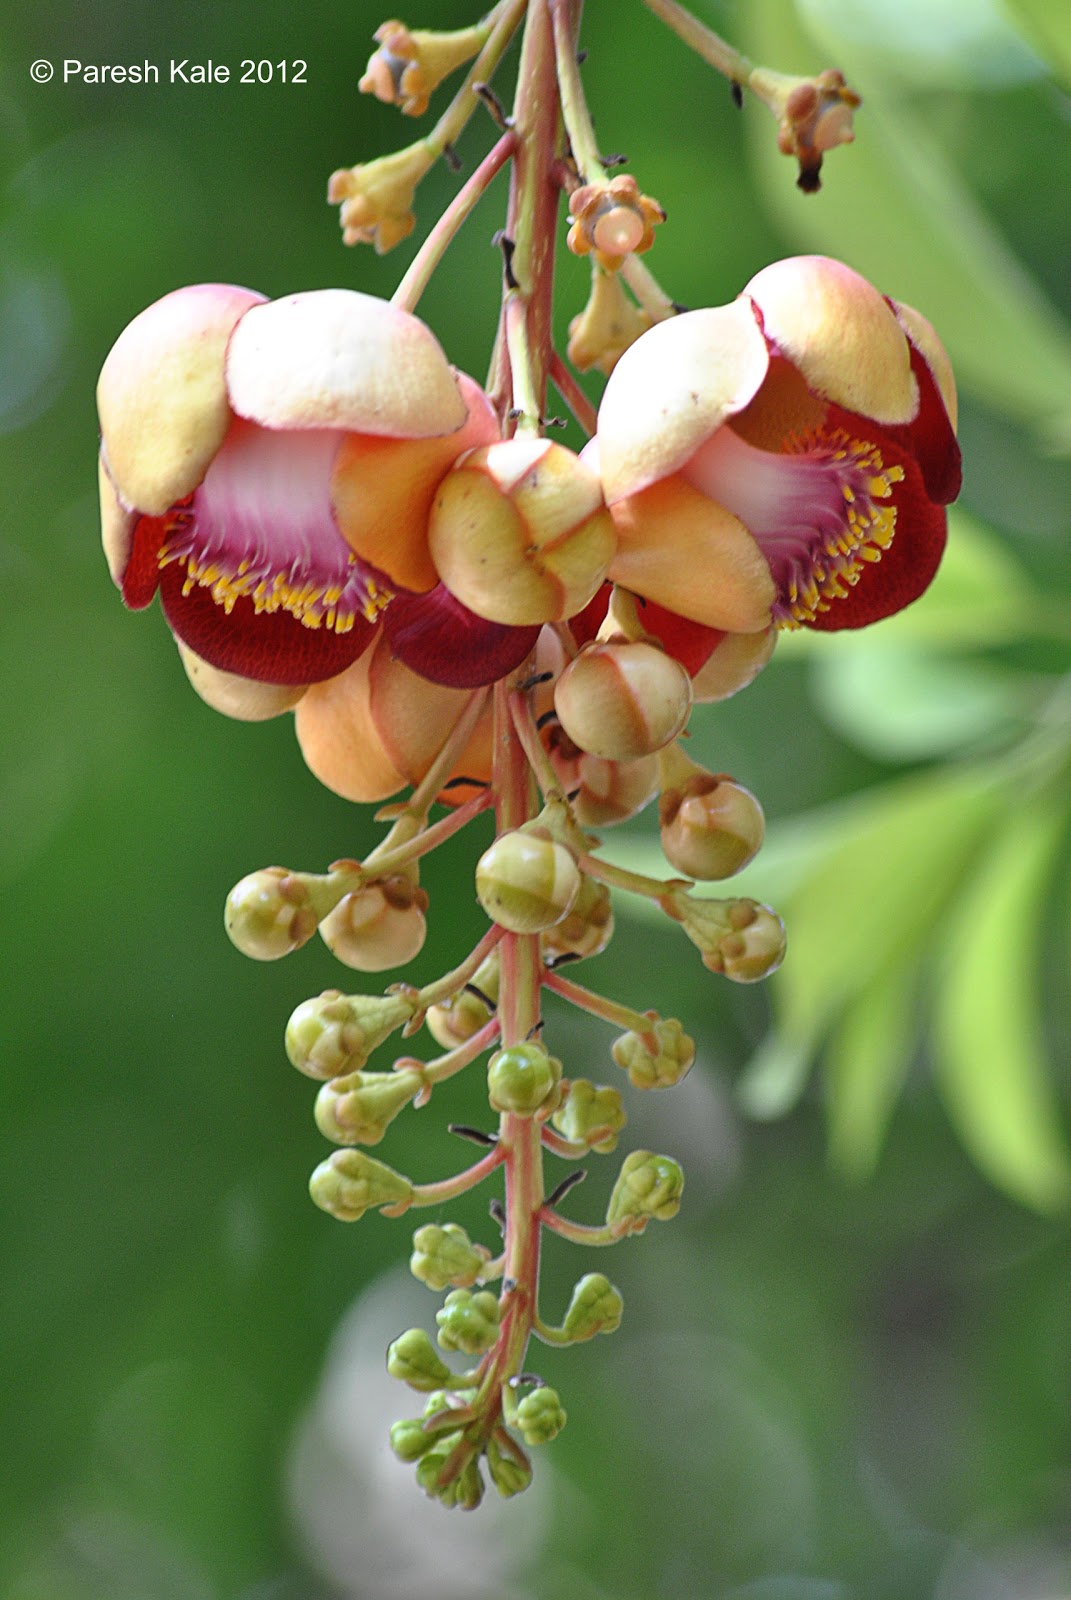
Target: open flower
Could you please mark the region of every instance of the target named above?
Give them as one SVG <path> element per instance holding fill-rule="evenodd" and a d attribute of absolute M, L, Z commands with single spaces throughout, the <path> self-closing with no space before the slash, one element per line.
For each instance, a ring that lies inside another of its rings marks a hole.
<path fill-rule="evenodd" d="M 427 553 L 426 523 L 439 484 L 460 454 L 498 438 L 498 424 L 489 402 L 472 380 L 452 370 L 434 336 L 418 319 L 378 299 L 347 290 L 317 291 L 268 302 L 248 289 L 201 284 L 177 291 L 149 307 L 125 329 L 105 362 L 99 385 L 103 538 L 111 572 L 129 606 L 145 607 L 157 590 L 192 681 L 210 703 L 240 718 L 270 715 L 294 705 L 306 685 L 336 677 L 366 650 L 387 613 L 394 652 L 425 677 L 462 689 L 489 682 L 525 656 L 535 630 L 511 629 L 474 617 L 442 588 Z"/>
<path fill-rule="evenodd" d="M 933 329 L 917 311 L 884 297 L 850 268 L 828 258 L 800 256 L 761 270 L 732 305 L 684 314 L 646 332 L 622 357 L 609 380 L 599 413 L 596 459 L 620 541 L 608 577 L 685 619 L 730 633 L 756 633 L 769 623 L 829 630 L 862 626 L 901 609 L 922 594 L 936 572 L 946 539 L 945 505 L 959 493 L 960 459 L 954 432 L 957 399 L 949 361 Z"/>

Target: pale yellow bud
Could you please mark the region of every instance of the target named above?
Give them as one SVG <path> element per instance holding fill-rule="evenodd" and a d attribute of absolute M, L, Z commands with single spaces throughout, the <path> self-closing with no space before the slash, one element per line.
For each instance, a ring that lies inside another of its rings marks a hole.
<path fill-rule="evenodd" d="M 310 901 L 308 889 L 300 876 L 280 867 L 271 867 L 246 875 L 230 892 L 225 907 L 225 928 L 229 938 L 242 953 L 256 960 L 276 960 L 304 945 L 317 930 L 318 917 Z"/>
<path fill-rule="evenodd" d="M 616 549 L 616 536 L 597 474 L 573 452 L 547 439 L 518 437 L 471 451 L 444 479 L 438 490 L 429 525 L 429 549 L 437 571 L 449 590 L 476 615 L 507 625 L 532 625 L 562 620 L 582 609 L 598 590 Z"/>
<path fill-rule="evenodd" d="M 321 936 L 338 959 L 351 968 L 366 971 L 379 971 L 406 964 L 422 949 L 426 933 L 425 914 L 428 896 L 405 875 L 398 874 L 369 884 L 342 899 L 339 904 L 320 924 Z"/>
<path fill-rule="evenodd" d="M 285 1042 L 287 1053 L 293 1065 L 309 1077 L 326 1080 L 362 1069 L 373 1051 L 415 1014 L 416 1001 L 402 993 L 379 996 L 347 996 L 336 990 L 327 990 L 319 996 L 305 1001 L 295 1009 L 286 1028 Z"/>
<path fill-rule="evenodd" d="M 659 808 L 662 850 L 669 862 L 686 877 L 705 881 L 728 878 L 746 866 L 757 853 L 764 839 L 764 816 L 760 804 L 751 792 L 730 778 L 697 770 L 685 783 L 663 793 Z"/>
<path fill-rule="evenodd" d="M 577 823 L 586 828 L 602 828 L 627 820 L 642 811 L 658 791 L 659 777 L 657 758 L 652 755 L 628 761 L 610 761 L 577 748 L 559 725 L 550 731 L 550 752 L 552 763 L 567 794 Z"/>
<path fill-rule="evenodd" d="M 669 908 L 673 916 L 678 917 L 686 934 L 700 951 L 706 968 L 738 982 L 748 983 L 761 980 L 777 969 L 783 959 L 786 945 L 784 924 L 770 907 L 750 899 L 712 900 L 678 895 Z"/>
<path fill-rule="evenodd" d="M 687 672 L 676 660 L 650 642 L 614 639 L 589 645 L 564 669 L 555 690 L 555 709 L 565 733 L 580 749 L 612 761 L 632 760 L 653 753 L 672 741 L 685 727 L 691 707 L 691 687 Z"/>
<path fill-rule="evenodd" d="M 570 910 L 564 918 L 541 934 L 541 947 L 545 964 L 552 965 L 564 957 L 585 958 L 599 954 L 607 947 L 613 935 L 614 923 L 610 892 L 606 886 L 594 878 L 582 876 L 580 890 Z"/>
<path fill-rule="evenodd" d="M 524 934 L 538 933 L 562 920 L 570 910 L 580 890 L 581 876 L 571 853 L 564 845 L 549 837 L 525 829 L 504 833 L 481 856 L 476 869 L 476 890 L 481 904 L 492 920 L 512 932 Z"/>

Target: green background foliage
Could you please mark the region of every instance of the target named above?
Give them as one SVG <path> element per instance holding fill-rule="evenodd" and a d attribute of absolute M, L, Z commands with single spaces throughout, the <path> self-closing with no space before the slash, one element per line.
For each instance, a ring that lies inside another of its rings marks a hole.
<path fill-rule="evenodd" d="M 940 583 L 911 613 L 858 639 L 790 640 L 750 691 L 697 720 L 693 752 L 762 796 L 772 835 L 750 882 L 787 915 L 791 956 L 770 991 L 729 991 L 670 930 L 626 914 L 592 984 L 680 1019 L 699 1042 L 699 1066 L 677 1091 L 628 1098 L 628 1142 L 670 1150 L 690 1177 L 680 1218 L 600 1260 L 627 1300 L 622 1332 L 574 1352 L 537 1354 L 571 1415 L 528 1497 L 463 1520 L 424 1503 L 383 1444 L 388 1419 L 406 1408 L 381 1375 L 386 1340 L 436 1305 L 402 1270 L 409 1228 L 373 1217 L 351 1230 L 314 1211 L 304 1183 L 325 1149 L 311 1122 L 311 1087 L 286 1065 L 280 1033 L 296 1001 L 346 977 L 318 941 L 279 967 L 247 963 L 224 940 L 219 912 L 231 882 L 269 861 L 317 869 L 377 837 L 369 817 L 320 789 L 303 768 L 288 724 L 230 725 L 190 693 L 160 617 L 123 615 L 96 545 L 94 381 L 112 339 L 138 309 L 179 283 L 220 278 L 278 293 L 336 282 L 388 294 L 412 251 L 344 253 L 322 193 L 328 172 L 404 143 L 414 127 L 355 91 L 379 11 L 353 6 L 57 4 L 9 14 L 0 46 L 0 466 L 4 482 L 0 852 L 4 956 L 1 1353 L 0 1595 L 9 1600 L 379 1600 L 422 1593 L 472 1599 L 1047 1600 L 1070 1593 L 1067 957 L 1071 378 L 1067 36 L 1054 5 L 972 0 L 753 0 L 698 8 L 740 46 L 785 71 L 841 65 L 865 96 L 856 145 L 829 158 L 821 195 L 801 197 L 759 106 L 735 112 L 724 86 L 636 4 L 589 0 L 586 75 L 600 136 L 670 212 L 651 264 L 682 303 L 725 302 L 768 259 L 800 249 L 831 251 L 927 312 L 947 341 L 963 385 L 964 496 Z M 480 375 L 490 352 L 502 181 L 450 252 L 422 307 L 454 361 Z M 308 85 L 36 86 L 27 69 L 38 57 L 103 62 L 306 59 Z M 429 979 L 479 935 L 468 834 L 427 863 L 432 932 L 413 975 Z M 397 1122 L 381 1153 L 424 1180 L 458 1164 L 444 1121 L 481 1121 L 479 1073 Z M 551 1039 L 572 1073 L 611 1078 L 608 1035 L 553 1007 Z M 588 1259 L 551 1240 L 545 1311 L 559 1317 Z M 459 181 L 444 168 L 421 187 L 421 225 L 431 223 Z M 585 270 L 566 259 L 560 274 L 561 329 L 584 299 Z M 612 1177 L 598 1171 L 568 1205 L 595 1219 Z M 457 0 L 428 0 L 411 24 L 470 21 Z M 449 1214 L 491 1244 L 482 1200 L 469 1198 Z M 651 852 L 649 818 L 615 848 L 620 860 Z M 469 168 L 490 135 L 478 120 L 459 146 Z"/>

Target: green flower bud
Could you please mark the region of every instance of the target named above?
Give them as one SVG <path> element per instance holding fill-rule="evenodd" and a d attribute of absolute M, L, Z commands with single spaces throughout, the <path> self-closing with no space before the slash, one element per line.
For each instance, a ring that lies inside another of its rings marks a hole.
<path fill-rule="evenodd" d="M 417 1391 L 429 1392 L 443 1389 L 453 1381 L 454 1375 L 441 1359 L 435 1349 L 428 1334 L 421 1328 L 413 1328 L 404 1332 L 389 1345 L 387 1355 L 387 1369 L 390 1376 L 404 1382 Z"/>
<path fill-rule="evenodd" d="M 750 899 L 710 900 L 679 896 L 673 904 L 686 934 L 700 951 L 706 968 L 738 982 L 751 983 L 770 975 L 780 965 L 785 953 L 785 932 L 783 922 L 769 907 Z"/>
<path fill-rule="evenodd" d="M 390 1430 L 390 1442 L 392 1450 L 399 1459 L 407 1463 L 415 1462 L 428 1452 L 436 1442 L 435 1436 L 426 1432 L 420 1419 L 406 1419 L 393 1423 Z"/>
<path fill-rule="evenodd" d="M 328 990 L 296 1007 L 288 1023 L 285 1038 L 286 1051 L 292 1064 L 309 1077 L 326 1080 L 357 1071 L 364 1067 L 373 1051 L 397 1029 L 410 1020 L 416 1010 L 415 1001 L 401 993 L 381 996 L 346 996 L 337 990 Z"/>
<path fill-rule="evenodd" d="M 520 1453 L 519 1447 L 515 1447 L 517 1455 L 500 1447 L 494 1434 L 487 1441 L 486 1452 L 487 1467 L 492 1481 L 502 1496 L 507 1498 L 525 1490 L 530 1484 L 533 1476 L 531 1465 Z"/>
<path fill-rule="evenodd" d="M 479 1355 L 490 1349 L 496 1342 L 499 1330 L 499 1306 L 497 1298 L 492 1292 L 485 1290 L 474 1293 L 467 1289 L 457 1289 L 448 1295 L 443 1306 L 435 1315 L 439 1327 L 438 1344 L 445 1350 L 462 1352 L 471 1355 Z"/>
<path fill-rule="evenodd" d="M 570 910 L 562 920 L 541 934 L 541 945 L 544 961 L 550 964 L 566 955 L 579 958 L 587 958 L 601 953 L 609 944 L 614 928 L 610 891 L 603 883 L 582 874 L 580 891 Z"/>
<path fill-rule="evenodd" d="M 611 1087 L 597 1086 L 584 1078 L 570 1081 L 564 1098 L 550 1119 L 554 1127 L 568 1139 L 577 1143 L 583 1143 L 599 1153 L 609 1153 L 616 1147 L 617 1136 L 627 1120 L 619 1090 Z"/>
<path fill-rule="evenodd" d="M 565 845 L 543 833 L 527 828 L 501 834 L 481 857 L 476 868 L 476 893 L 487 915 L 504 928 L 519 934 L 535 934 L 558 923 L 570 910 L 579 893 L 581 877 L 572 853 Z"/>
<path fill-rule="evenodd" d="M 488 1251 L 471 1243 L 465 1230 L 456 1224 L 448 1223 L 442 1226 L 429 1223 L 414 1232 L 410 1268 L 415 1277 L 437 1292 L 449 1286 L 460 1289 L 469 1288 L 474 1284 L 490 1257 Z"/>
<path fill-rule="evenodd" d="M 625 1223 L 630 1224 L 630 1230 L 640 1231 L 649 1218 L 668 1221 L 679 1211 L 685 1178 L 680 1167 L 672 1158 L 639 1149 L 626 1157 L 611 1195 L 606 1220 L 611 1227 Z"/>
<path fill-rule="evenodd" d="M 279 959 L 305 944 L 317 930 L 319 917 L 312 904 L 308 888 L 301 875 L 280 867 L 271 867 L 246 875 L 229 893 L 225 909 L 225 929 L 232 942 L 241 952 L 254 959 L 265 961 Z"/>
<path fill-rule="evenodd" d="M 424 1455 L 417 1467 L 416 1480 L 419 1487 L 431 1498 L 438 1499 L 446 1506 L 470 1510 L 476 1508 L 482 1500 L 484 1487 L 476 1456 L 471 1457 L 457 1475 L 448 1483 L 441 1483 L 441 1475 L 449 1457 L 461 1436 L 457 1434 L 436 1442 L 435 1449 Z"/>
<path fill-rule="evenodd" d="M 519 1403 L 514 1422 L 528 1446 L 537 1446 L 552 1441 L 566 1424 L 567 1416 L 556 1390 L 546 1386 L 541 1386 L 527 1394 Z"/>
<path fill-rule="evenodd" d="M 563 1324 L 563 1330 L 570 1339 L 580 1342 L 601 1333 L 612 1334 L 619 1327 L 623 1310 L 623 1299 L 619 1292 L 602 1273 L 586 1274 L 576 1285 Z"/>
<path fill-rule="evenodd" d="M 381 1141 L 391 1121 L 404 1106 L 414 1099 L 423 1085 L 423 1074 L 415 1069 L 404 1069 L 394 1072 L 357 1072 L 345 1077 L 333 1079 L 320 1089 L 315 1106 L 315 1120 L 320 1132 L 327 1138 L 340 1145 L 374 1145 Z"/>
<path fill-rule="evenodd" d="M 674 1019 L 655 1020 L 652 1029 L 659 1046 L 658 1054 L 651 1055 L 640 1032 L 628 1032 L 617 1039 L 611 1048 L 614 1062 L 627 1072 L 631 1083 L 639 1089 L 661 1088 L 676 1085 L 686 1076 L 695 1059 L 695 1042 L 683 1032 L 680 1022 Z"/>
<path fill-rule="evenodd" d="M 406 1208 L 413 1195 L 413 1184 L 389 1167 L 358 1150 L 346 1149 L 335 1152 L 313 1171 L 309 1186 L 312 1199 L 321 1208 L 342 1221 L 356 1221 L 372 1208 L 395 1209 L 394 1215 Z"/>
<path fill-rule="evenodd" d="M 488 1092 L 491 1106 L 498 1111 L 530 1116 L 546 1105 L 555 1103 L 562 1075 L 562 1064 L 534 1041 L 499 1049 L 491 1057 L 488 1068 Z"/>

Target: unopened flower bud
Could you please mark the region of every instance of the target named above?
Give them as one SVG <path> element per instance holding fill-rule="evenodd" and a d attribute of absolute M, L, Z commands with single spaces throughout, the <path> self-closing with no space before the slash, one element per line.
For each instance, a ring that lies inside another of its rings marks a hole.
<path fill-rule="evenodd" d="M 611 1227 L 624 1225 L 622 1231 L 640 1231 L 648 1219 L 669 1220 L 678 1213 L 684 1184 L 683 1173 L 678 1163 L 668 1157 L 637 1149 L 626 1157 L 611 1195 L 606 1220 Z"/>
<path fill-rule="evenodd" d="M 413 1196 L 413 1184 L 389 1167 L 356 1149 L 343 1149 L 335 1152 L 314 1170 L 309 1185 L 311 1197 L 316 1205 L 342 1221 L 357 1221 L 371 1208 L 404 1210 Z"/>
<path fill-rule="evenodd" d="M 390 1444 L 395 1455 L 403 1462 L 412 1463 L 418 1460 L 436 1444 L 436 1436 L 425 1431 L 421 1419 L 405 1419 L 392 1424 L 390 1431 Z"/>
<path fill-rule="evenodd" d="M 271 867 L 246 875 L 229 893 L 225 909 L 225 931 L 232 942 L 244 955 L 263 961 L 279 959 L 304 945 L 316 931 L 319 919 L 302 876 L 280 867 Z"/>
<path fill-rule="evenodd" d="M 410 1269 L 414 1276 L 433 1290 L 440 1291 L 448 1287 L 463 1289 L 475 1284 L 490 1257 L 486 1249 L 472 1244 L 465 1230 L 456 1224 L 448 1223 L 441 1226 L 433 1224 L 424 1225 L 414 1233 Z"/>
<path fill-rule="evenodd" d="M 481 964 L 466 987 L 447 999 L 429 1008 L 425 1020 L 430 1032 L 444 1050 L 451 1050 L 468 1040 L 490 1020 L 493 1006 L 497 1003 L 499 984 L 499 960 L 496 948 Z"/>
<path fill-rule="evenodd" d="M 657 202 L 640 192 L 634 176 L 621 174 L 614 178 L 585 185 L 572 192 L 569 209 L 573 222 L 567 236 L 567 247 L 578 255 L 591 255 L 608 274 L 617 271 L 629 254 L 644 253 L 653 244 L 655 226 L 665 220 L 665 212 Z"/>
<path fill-rule="evenodd" d="M 531 1465 L 521 1454 L 517 1446 L 517 1455 L 500 1447 L 494 1433 L 487 1442 L 485 1455 L 490 1478 L 499 1492 L 505 1499 L 521 1492 L 529 1486 L 533 1476 Z"/>
<path fill-rule="evenodd" d="M 425 1330 L 413 1327 L 402 1334 L 389 1345 L 387 1355 L 387 1369 L 390 1376 L 404 1382 L 414 1389 L 423 1392 L 429 1392 L 449 1387 L 455 1376 L 439 1356 Z"/>
<path fill-rule="evenodd" d="M 861 103 L 861 97 L 848 86 L 842 73 L 836 69 L 829 69 L 810 79 L 796 78 L 757 67 L 750 75 L 748 85 L 779 119 L 777 142 L 780 153 L 796 157 L 799 165 L 798 187 L 805 192 L 816 192 L 820 187 L 820 170 L 824 152 L 854 139 L 853 112 Z"/>
<path fill-rule="evenodd" d="M 571 450 L 547 439 L 519 436 L 468 452 L 441 482 L 429 522 L 429 548 L 439 576 L 453 595 L 478 616 L 513 627 L 563 620 L 583 608 L 597 592 L 617 547 L 613 521 L 605 505 L 598 475 Z"/>
<path fill-rule="evenodd" d="M 583 828 L 602 828 L 624 821 L 638 814 L 658 792 L 659 778 L 657 756 L 649 755 L 633 760 L 608 760 L 578 748 L 556 722 L 549 733 L 549 751 L 552 763 L 570 802 L 576 822 Z"/>
<path fill-rule="evenodd" d="M 664 789 L 660 800 L 659 811 L 662 850 L 668 861 L 687 877 L 706 881 L 730 877 L 747 865 L 757 853 L 763 841 L 765 829 L 764 813 L 755 795 L 726 775 L 706 772 L 685 759 L 690 770 L 684 781 Z"/>
<path fill-rule="evenodd" d="M 612 1334 L 620 1325 L 624 1303 L 620 1293 L 602 1273 L 586 1274 L 576 1285 L 563 1324 L 563 1330 L 570 1339 L 578 1342 L 601 1334 Z"/>
<path fill-rule="evenodd" d="M 563 671 L 555 689 L 555 710 L 566 734 L 578 748 L 613 761 L 630 760 L 653 753 L 672 741 L 685 727 L 691 706 L 691 688 L 687 672 L 676 660 L 651 643 L 619 638 L 588 645 Z"/>
<path fill-rule="evenodd" d="M 599 954 L 608 946 L 615 928 L 609 888 L 594 878 L 582 875 L 580 891 L 570 910 L 562 920 L 541 934 L 541 947 L 545 963 L 551 965 L 562 957 L 585 958 Z"/>
<path fill-rule="evenodd" d="M 390 20 L 380 26 L 373 35 L 381 47 L 370 56 L 366 72 L 359 82 L 360 92 L 373 94 L 384 103 L 398 105 L 404 115 L 421 116 L 428 108 L 430 95 L 442 80 L 477 53 L 487 37 L 487 28 L 473 27 L 453 32 L 410 30 L 402 21 Z"/>
<path fill-rule="evenodd" d="M 514 1422 L 528 1446 L 537 1446 L 552 1441 L 566 1424 L 567 1416 L 556 1390 L 544 1385 L 531 1391 L 519 1402 Z"/>
<path fill-rule="evenodd" d="M 570 1080 L 565 1097 L 551 1116 L 552 1125 L 571 1142 L 585 1144 L 598 1153 L 609 1153 L 616 1147 L 617 1137 L 627 1120 L 619 1090 L 611 1087 L 596 1085 L 585 1079 Z"/>
<path fill-rule="evenodd" d="M 704 964 L 710 971 L 725 975 L 733 981 L 747 983 L 758 981 L 773 973 L 783 960 L 786 946 L 784 923 L 770 907 L 750 899 L 712 900 L 682 896 L 677 903 L 685 933 L 701 952 Z"/>
<path fill-rule="evenodd" d="M 570 322 L 567 352 L 569 360 L 578 371 L 585 372 L 594 367 L 608 377 L 626 349 L 651 326 L 651 317 L 628 297 L 619 276 L 595 266 L 593 270 L 590 295 L 584 310 Z"/>
<path fill-rule="evenodd" d="M 373 1145 L 380 1142 L 391 1122 L 401 1109 L 415 1098 L 424 1084 L 423 1074 L 414 1068 L 396 1071 L 368 1072 L 360 1071 L 325 1083 L 317 1097 L 314 1114 L 317 1127 L 325 1137 L 340 1145 Z"/>
<path fill-rule="evenodd" d="M 470 1510 L 475 1509 L 481 1502 L 484 1490 L 477 1459 L 473 1456 L 450 1482 L 441 1482 L 442 1472 L 456 1442 L 453 1435 L 437 1443 L 435 1449 L 427 1453 L 419 1462 L 416 1473 L 417 1484 L 431 1498 L 437 1499 L 446 1506 Z"/>
<path fill-rule="evenodd" d="M 580 890 L 581 876 L 571 852 L 560 842 L 527 829 L 519 829 L 500 835 L 481 857 L 476 868 L 476 891 L 481 904 L 490 918 L 512 932 L 526 934 L 537 933 L 557 923 L 569 912 Z"/>
<path fill-rule="evenodd" d="M 693 702 L 698 704 L 719 702 L 730 697 L 752 682 L 773 656 L 779 635 L 775 626 L 753 633 L 727 633 L 720 641 L 692 680 Z"/>
<path fill-rule="evenodd" d="M 400 994 L 377 996 L 346 996 L 337 990 L 329 990 L 298 1005 L 286 1028 L 285 1045 L 290 1062 L 309 1077 L 325 1080 L 345 1075 L 363 1068 L 374 1050 L 414 1015 L 415 1001 Z"/>
<path fill-rule="evenodd" d="M 653 1021 L 652 1031 L 659 1045 L 658 1053 L 651 1055 L 640 1032 L 628 1032 L 617 1039 L 611 1048 L 614 1062 L 627 1072 L 631 1083 L 637 1088 L 646 1089 L 674 1086 L 684 1079 L 694 1062 L 695 1042 L 683 1032 L 680 1022 L 675 1019 Z"/>
<path fill-rule="evenodd" d="M 424 140 L 413 145 L 370 162 L 334 172 L 328 182 L 328 204 L 339 204 L 344 244 L 372 243 L 378 255 L 385 253 L 407 237 L 416 223 L 412 208 L 416 186 L 434 161 Z"/>
<path fill-rule="evenodd" d="M 456 1289 L 447 1296 L 443 1306 L 435 1315 L 439 1328 L 438 1343 L 444 1350 L 461 1352 L 471 1355 L 479 1355 L 490 1349 L 497 1340 L 499 1328 L 499 1303 L 495 1294 L 487 1290 L 473 1292 L 467 1289 Z"/>
<path fill-rule="evenodd" d="M 371 883 L 344 897 L 337 906 L 320 924 L 320 934 L 337 958 L 351 968 L 366 971 L 379 971 L 405 964 L 419 953 L 426 935 L 427 895 L 406 875 L 400 873 Z"/>
<path fill-rule="evenodd" d="M 562 1064 L 537 1043 L 531 1041 L 499 1049 L 491 1056 L 488 1069 L 488 1093 L 491 1106 L 497 1111 L 530 1116 L 543 1108 L 556 1104 L 562 1073 Z"/>

